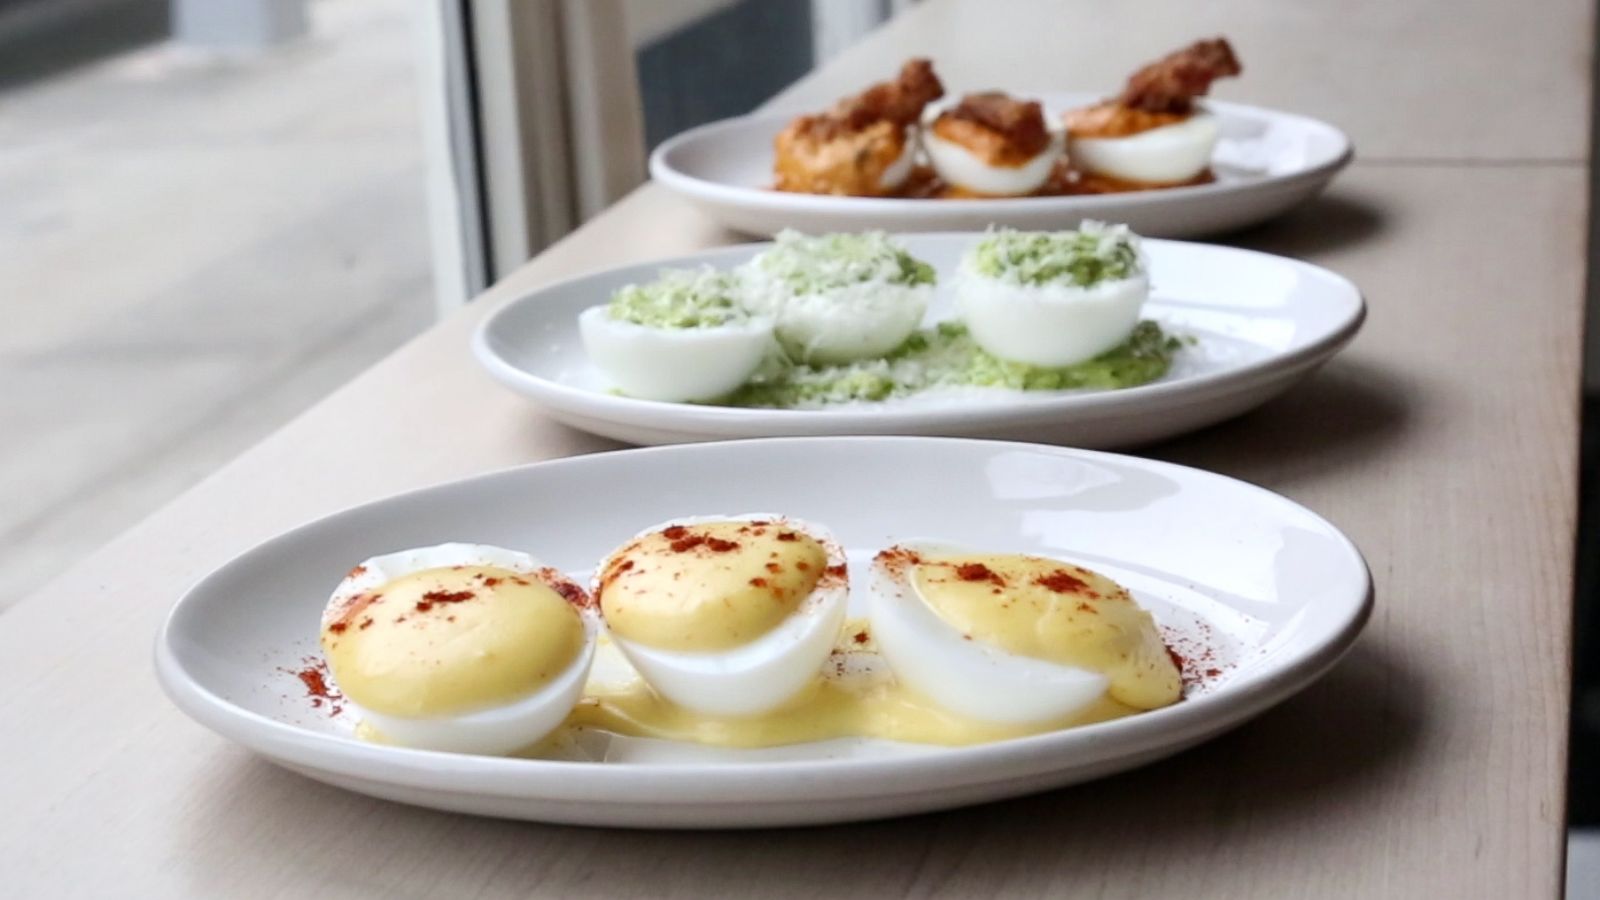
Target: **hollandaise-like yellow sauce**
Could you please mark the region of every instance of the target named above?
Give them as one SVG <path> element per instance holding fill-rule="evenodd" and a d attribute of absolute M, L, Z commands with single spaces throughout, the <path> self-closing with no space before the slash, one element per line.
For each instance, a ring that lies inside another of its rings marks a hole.
<path fill-rule="evenodd" d="M 1091 570 L 1054 560 L 1018 554 L 910 554 L 904 562 L 916 593 L 947 623 L 971 638 L 1013 654 L 1095 671 L 1108 676 L 1110 698 L 1137 709 L 1154 709 L 1178 701 L 1182 688 L 1181 673 L 1171 657 L 1150 614 L 1139 606 L 1122 586 Z"/>
<path fill-rule="evenodd" d="M 494 567 L 462 566 L 422 570 L 389 582 L 354 599 L 322 632 L 321 643 L 330 669 L 342 692 L 358 705 L 381 714 L 410 717 L 452 715 L 505 704 L 529 695 L 568 668 L 584 648 L 585 634 L 581 618 L 566 597 L 537 578 Z"/>
<path fill-rule="evenodd" d="M 967 745 L 1023 736 L 1128 716 L 1140 711 L 1108 697 L 1069 717 L 1015 726 L 969 719 L 948 711 L 896 682 L 878 658 L 867 621 L 848 621 L 834 656 L 813 686 L 781 708 L 759 716 L 734 718 L 712 717 L 686 710 L 660 697 L 639 679 L 617 686 L 590 686 L 562 728 L 584 727 L 637 737 L 648 737 L 734 748 L 757 748 L 851 737 L 862 737 L 941 745 Z M 877 660 L 877 669 L 856 670 L 856 660 Z M 551 741 L 545 741 L 528 752 L 537 756 Z M 561 734 L 552 737 L 560 744 Z"/>
<path fill-rule="evenodd" d="M 674 526 L 639 537 L 614 553 L 604 565 L 595 595 L 610 631 L 625 640 L 664 650 L 695 652 L 723 650 L 743 645 L 767 633 L 790 616 L 824 576 L 828 563 L 824 547 L 813 537 L 779 522 L 730 521 Z"/>

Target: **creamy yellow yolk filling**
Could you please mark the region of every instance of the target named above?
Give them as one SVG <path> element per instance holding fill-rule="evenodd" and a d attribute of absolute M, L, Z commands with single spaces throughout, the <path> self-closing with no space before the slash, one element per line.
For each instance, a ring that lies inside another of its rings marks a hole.
<path fill-rule="evenodd" d="M 454 715 L 507 704 L 526 697 L 563 672 L 577 659 L 585 644 L 584 626 L 576 610 L 561 594 L 533 577 L 498 568 L 467 566 L 424 570 L 396 579 L 356 599 L 341 618 L 325 627 L 320 638 L 328 665 L 344 694 L 360 706 L 381 714 L 410 717 Z"/>
<path fill-rule="evenodd" d="M 855 655 L 876 656 L 877 646 L 867 620 L 849 620 L 841 632 L 834 655 L 815 684 L 780 709 L 755 717 L 723 718 L 700 715 L 661 698 L 639 678 L 629 683 L 590 689 L 567 720 L 568 730 L 555 740 L 570 739 L 571 727 L 590 728 L 622 734 L 737 748 L 771 747 L 851 737 L 862 737 L 937 745 L 962 746 L 1024 736 L 1124 717 L 1140 711 L 1107 697 L 1060 720 L 1013 725 L 974 721 L 951 712 L 900 685 L 884 669 L 875 674 L 848 674 L 849 659 Z M 528 755 L 539 756 L 551 748 L 548 743 L 531 749 Z"/>
<path fill-rule="evenodd" d="M 774 629 L 795 611 L 815 587 L 828 565 L 825 551 L 819 541 L 780 522 L 732 521 L 669 527 L 634 540 L 611 556 L 602 572 L 596 596 L 609 630 L 620 638 L 663 651 L 714 652 L 744 645 Z"/>
<path fill-rule="evenodd" d="M 1182 689 L 1181 674 L 1168 652 L 1151 615 L 1138 606 L 1126 590 L 1108 578 L 1087 569 L 1044 558 L 1013 554 L 941 555 L 924 555 L 912 566 L 911 579 L 919 596 L 949 624 L 973 639 L 1013 654 L 1100 672 L 1109 678 L 1109 697 L 1137 709 L 1155 709 L 1178 701 Z"/>

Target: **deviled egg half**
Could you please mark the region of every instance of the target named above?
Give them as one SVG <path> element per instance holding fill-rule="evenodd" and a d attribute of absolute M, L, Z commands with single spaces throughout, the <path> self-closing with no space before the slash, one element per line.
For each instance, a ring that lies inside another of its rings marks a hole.
<path fill-rule="evenodd" d="M 535 744 L 563 722 L 580 696 L 590 667 L 599 622 L 584 588 L 527 554 L 487 545 L 452 543 L 377 556 L 354 567 L 332 594 L 322 617 L 321 646 L 330 671 L 348 702 L 360 712 L 364 723 L 384 739 L 412 748 L 501 755 Z"/>
<path fill-rule="evenodd" d="M 1187 114 L 1156 114 L 1104 105 L 1074 111 L 1067 116 L 1067 153 L 1074 166 L 1083 171 L 1148 186 L 1164 186 L 1191 182 L 1207 171 L 1221 132 L 1216 116 L 1199 107 Z"/>
<path fill-rule="evenodd" d="M 779 343 L 791 358 L 807 364 L 841 364 L 883 356 L 901 345 L 917 329 L 932 298 L 936 276 L 932 266 L 912 256 L 881 231 L 808 237 L 788 229 L 778 234 L 775 245 L 740 268 L 745 303 L 754 313 L 773 319 Z"/>
<path fill-rule="evenodd" d="M 1063 137 L 1048 130 L 1041 105 L 1035 101 L 1021 101 L 998 91 L 966 95 L 960 103 L 941 112 L 923 133 L 923 144 L 931 164 L 944 182 L 970 194 L 986 196 L 1016 196 L 1032 194 L 1045 185 L 1063 151 Z"/>
<path fill-rule="evenodd" d="M 902 684 L 952 712 L 982 721 L 1010 724 L 1042 723 L 1069 719 L 1106 698 L 1139 711 L 1168 706 L 1181 698 L 1182 676 L 1151 617 L 1120 585 L 1093 571 L 1053 559 L 1019 554 L 986 553 L 930 542 L 900 544 L 880 552 L 874 560 L 870 598 L 873 633 L 881 653 Z"/>
<path fill-rule="evenodd" d="M 1125 226 L 1086 221 L 1075 231 L 1048 232 L 998 231 L 989 233 L 968 251 L 959 268 L 954 287 L 957 307 L 974 340 L 989 353 L 1001 359 L 1044 367 L 1063 367 L 1089 360 L 1123 343 L 1132 334 L 1149 293 L 1147 267 L 1136 236 Z"/>
<path fill-rule="evenodd" d="M 592 588 L 610 638 L 647 683 L 666 700 L 697 714 L 726 717 L 756 716 L 781 706 L 817 681 L 819 671 L 832 652 L 847 611 L 848 583 L 844 551 L 828 532 L 815 525 L 779 516 L 751 515 L 682 519 L 649 529 L 613 552 L 599 568 Z"/>
<path fill-rule="evenodd" d="M 773 322 L 769 316 L 751 313 L 740 300 L 741 284 L 735 276 L 709 268 L 664 270 L 655 282 L 627 285 L 615 293 L 608 304 L 587 308 L 579 317 L 580 338 L 589 357 L 624 394 L 642 399 L 679 402 L 713 400 L 733 392 L 755 372 L 772 348 Z"/>

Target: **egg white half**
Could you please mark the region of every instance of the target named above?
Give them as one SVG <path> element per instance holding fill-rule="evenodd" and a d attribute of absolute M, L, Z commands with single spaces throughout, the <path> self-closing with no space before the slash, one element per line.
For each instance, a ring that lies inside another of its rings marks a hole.
<path fill-rule="evenodd" d="M 610 639 L 651 687 L 671 702 L 703 715 L 732 717 L 758 715 L 782 705 L 810 684 L 831 654 L 847 613 L 848 578 L 825 574 L 813 590 L 784 622 L 755 640 L 733 649 L 710 652 L 669 651 L 645 646 L 610 633 Z M 848 564 L 842 547 L 827 530 L 813 524 L 775 514 L 754 514 L 679 518 L 639 532 L 636 538 L 676 525 L 693 525 L 711 522 L 765 520 L 807 535 L 822 544 L 828 568 Z M 594 589 L 599 590 L 598 576 L 608 568 L 608 561 L 597 568 Z"/>
<path fill-rule="evenodd" d="M 976 273 L 964 264 L 953 281 L 957 307 L 974 340 L 987 352 L 1002 359 L 1046 367 L 1062 367 L 1089 360 L 1127 340 L 1137 324 L 1149 291 L 1148 277 L 1142 273 L 1127 278 L 1101 282 L 1089 287 L 1019 284 Z"/>
<path fill-rule="evenodd" d="M 907 127 L 902 151 L 899 157 L 884 170 L 879 179 L 881 188 L 886 191 L 896 190 L 906 182 L 913 170 L 918 142 L 915 128 Z"/>
<path fill-rule="evenodd" d="M 745 273 L 751 289 L 746 300 L 752 308 L 776 320 L 776 337 L 793 359 L 812 364 L 840 364 L 880 357 L 900 346 L 919 327 L 934 293 L 933 286 L 864 282 L 812 293 L 793 293 L 783 280 L 769 277 L 753 268 Z"/>
<path fill-rule="evenodd" d="M 594 306 L 579 315 L 580 336 L 588 357 L 627 395 L 642 399 L 676 402 L 714 400 L 735 391 L 755 372 L 773 345 L 773 321 L 766 316 L 754 316 L 745 321 L 703 328 L 657 328 L 612 318 L 605 306 Z"/>
<path fill-rule="evenodd" d="M 1027 724 L 1061 719 L 1089 707 L 1105 694 L 1110 680 L 1101 673 L 1012 654 L 962 635 L 921 598 L 908 570 L 896 571 L 875 560 L 870 584 L 869 603 L 873 634 L 880 651 L 900 681 L 913 690 L 953 712 L 976 720 L 1006 724 Z M 961 553 L 967 550 L 929 542 L 907 542 L 899 545 L 923 553 Z"/>
<path fill-rule="evenodd" d="M 1074 166 L 1086 171 L 1129 181 L 1151 184 L 1169 184 L 1189 181 L 1199 176 L 1208 167 L 1219 136 L 1219 126 L 1214 114 L 1198 112 L 1183 121 L 1118 138 L 1069 138 L 1068 155 Z"/>
<path fill-rule="evenodd" d="M 345 696 L 345 703 L 383 736 L 409 748 L 501 756 L 537 743 L 563 722 L 578 701 L 589 673 L 600 624 L 593 609 L 578 609 L 585 635 L 583 648 L 565 670 L 529 695 L 502 705 L 461 714 L 426 717 L 400 717 L 373 712 Z M 359 596 L 396 579 L 425 570 L 458 566 L 485 566 L 505 569 L 547 583 L 570 580 L 528 554 L 489 545 L 451 543 L 401 551 L 368 559 L 344 579 L 335 590 L 323 612 L 323 627 L 342 618 L 348 605 Z"/>
<path fill-rule="evenodd" d="M 1002 196 L 1029 195 L 1044 185 L 1063 149 L 1064 143 L 1060 135 L 1052 135 L 1050 143 L 1036 156 L 1019 166 L 994 165 L 986 161 L 962 145 L 945 139 L 930 128 L 924 131 L 922 140 L 930 162 L 941 178 L 949 184 L 977 193 Z"/>

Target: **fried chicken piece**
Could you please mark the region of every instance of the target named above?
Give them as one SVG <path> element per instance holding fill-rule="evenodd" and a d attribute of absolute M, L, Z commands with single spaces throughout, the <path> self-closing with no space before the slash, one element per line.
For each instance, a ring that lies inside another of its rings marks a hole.
<path fill-rule="evenodd" d="M 1051 140 L 1041 105 L 1035 101 L 1021 101 L 1001 92 L 986 92 L 966 95 L 958 105 L 941 113 L 932 126 L 934 132 L 944 139 L 960 145 L 991 165 L 1019 166 L 1035 158 L 1049 146 Z"/>
<path fill-rule="evenodd" d="M 894 82 L 878 82 L 859 95 L 840 101 L 831 114 L 852 129 L 859 129 L 876 121 L 890 121 L 904 126 L 914 124 L 918 121 L 926 104 L 944 96 L 944 86 L 933 70 L 931 61 L 925 58 L 913 58 L 904 63 Z"/>
<path fill-rule="evenodd" d="M 1238 76 L 1243 70 L 1226 38 L 1219 37 L 1211 40 L 1201 40 L 1145 66 L 1133 74 L 1122 92 L 1115 101 L 1118 105 L 1147 112 L 1186 115 L 1192 111 L 1194 98 L 1206 95 L 1213 81 L 1223 77 Z"/>
<path fill-rule="evenodd" d="M 843 99 L 826 113 L 798 117 L 774 139 L 776 189 L 794 192 L 856 196 L 883 196 L 898 187 L 910 170 L 910 149 L 907 130 L 918 122 L 926 104 L 943 96 L 943 87 L 927 59 L 916 58 L 904 63 L 896 80 L 875 84 L 859 95 Z"/>
<path fill-rule="evenodd" d="M 1069 132 L 1073 137 L 1120 138 L 1183 121 L 1195 112 L 1194 98 L 1206 95 L 1212 82 L 1218 78 L 1238 75 L 1243 70 L 1227 39 L 1201 40 L 1143 67 L 1131 76 L 1123 91 L 1116 97 L 1091 106 L 1069 111 L 1065 117 Z"/>

